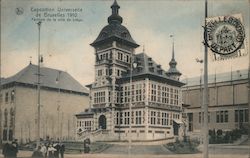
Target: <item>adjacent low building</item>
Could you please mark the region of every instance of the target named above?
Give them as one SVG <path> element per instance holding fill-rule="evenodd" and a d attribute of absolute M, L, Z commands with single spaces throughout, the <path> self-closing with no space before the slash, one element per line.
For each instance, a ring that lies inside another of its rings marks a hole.
<path fill-rule="evenodd" d="M 217 130 L 230 131 L 234 129 L 238 129 L 247 128 L 249 120 L 248 90 L 248 70 L 239 70 L 230 72 L 211 75 L 209 75 L 208 80 L 209 93 L 208 124 L 210 130 Z M 187 83 L 183 88 L 183 98 L 184 104 L 189 105 L 186 110 L 188 118 L 188 130 L 192 133 L 198 133 L 201 131 L 202 121 L 202 109 L 201 109 L 203 94 L 203 77 L 196 77 L 194 78 L 188 78 L 183 81 Z"/>
<path fill-rule="evenodd" d="M 40 104 L 41 106 L 40 137 L 44 139 L 47 137 L 56 139 L 74 139 L 75 134 L 74 133 L 75 126 L 74 114 L 78 111 L 86 107 L 89 102 L 88 95 L 88 89 L 84 87 L 69 74 L 64 71 L 49 68 L 45 67 L 41 67 L 41 89 L 40 94 L 41 100 Z M 30 64 L 13 76 L 1 79 L 0 104 L 0 134 L 2 142 L 10 141 L 15 138 L 24 143 L 30 141 L 36 140 L 38 105 L 37 99 L 38 94 L 37 87 L 37 74 L 38 66 L 36 65 Z"/>
<path fill-rule="evenodd" d="M 173 44 L 172 58 L 169 64 L 170 68 L 167 72 L 150 57 L 144 52 L 135 55 L 135 50 L 139 45 L 134 41 L 127 28 L 122 25 L 123 18 L 118 13 L 120 6 L 116 2 L 111 6 L 112 12 L 108 19 L 108 25 L 103 28 L 95 41 L 91 44 L 95 49 L 95 54 L 96 58 L 95 65 L 95 81 L 89 85 L 90 91 L 90 106 L 82 112 L 76 115 L 77 119 L 77 127 L 76 132 L 79 139 L 89 137 L 96 140 L 117 141 L 125 141 L 131 139 L 135 141 L 173 140 L 174 136 L 184 135 L 180 128 L 182 125 L 182 97 L 181 88 L 184 84 L 178 80 L 181 74 L 176 68 L 176 62 L 174 56 L 174 46 Z"/>

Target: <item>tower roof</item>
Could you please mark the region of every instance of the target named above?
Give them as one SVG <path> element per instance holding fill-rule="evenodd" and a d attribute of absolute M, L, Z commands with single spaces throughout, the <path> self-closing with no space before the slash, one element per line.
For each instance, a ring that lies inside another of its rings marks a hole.
<path fill-rule="evenodd" d="M 116 0 L 115 0 L 111 7 L 112 11 L 112 13 L 108 18 L 108 25 L 107 25 L 102 29 L 97 38 L 92 44 L 91 42 L 91 46 L 95 46 L 94 47 L 104 42 L 109 41 L 120 41 L 124 42 L 129 45 L 135 48 L 139 46 L 133 39 L 130 34 L 130 33 L 126 27 L 122 25 L 123 20 L 121 16 L 119 14 L 119 10 L 120 6 L 118 5 Z"/>
<path fill-rule="evenodd" d="M 146 77 L 144 76 L 151 78 L 158 79 L 159 81 L 163 81 L 168 83 L 169 84 L 178 86 L 182 86 L 184 85 L 183 83 L 168 76 L 167 72 L 149 56 L 146 53 L 142 52 L 144 53 L 135 54 L 134 59 L 134 60 L 137 64 L 137 66 L 134 70 L 133 68 L 132 74 L 133 78 L 140 77 Z M 131 72 L 129 71 L 122 75 L 121 81 L 124 80 L 129 80 L 130 78 Z"/>
<path fill-rule="evenodd" d="M 167 75 L 170 76 L 174 75 L 181 76 L 181 74 L 177 69 L 176 67 L 177 63 L 175 59 L 174 43 L 174 41 L 173 39 L 172 46 L 172 58 L 170 62 L 169 63 L 170 68 L 169 69 L 167 72 Z M 174 37 L 172 35 L 169 37 Z"/>
<path fill-rule="evenodd" d="M 119 10 L 120 6 L 118 5 L 116 0 L 115 0 L 112 6 L 111 5 L 112 12 L 111 16 L 108 17 L 108 22 L 109 24 L 113 23 L 117 23 L 121 24 L 123 20 L 123 19 L 119 14 Z"/>

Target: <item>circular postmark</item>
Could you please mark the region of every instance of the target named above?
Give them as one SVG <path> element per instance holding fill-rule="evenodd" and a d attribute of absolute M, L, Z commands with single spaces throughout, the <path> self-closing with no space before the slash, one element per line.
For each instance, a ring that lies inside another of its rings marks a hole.
<path fill-rule="evenodd" d="M 24 11 L 25 10 L 21 7 L 19 7 L 15 9 L 16 14 L 18 15 L 22 15 Z"/>
<path fill-rule="evenodd" d="M 240 20 L 237 18 L 233 16 L 226 16 L 222 18 L 218 17 L 219 18 L 214 18 L 208 21 L 206 26 L 207 32 L 206 42 L 207 44 L 213 52 L 222 55 L 228 55 L 233 53 L 240 49 L 244 42 L 245 37 L 245 33 L 244 28 Z"/>

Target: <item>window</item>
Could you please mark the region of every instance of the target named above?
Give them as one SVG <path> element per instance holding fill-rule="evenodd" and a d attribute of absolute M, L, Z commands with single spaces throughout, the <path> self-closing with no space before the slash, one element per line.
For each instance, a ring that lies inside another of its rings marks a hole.
<path fill-rule="evenodd" d="M 239 114 L 238 110 L 235 110 L 235 122 L 239 122 L 238 119 L 238 112 Z"/>
<path fill-rule="evenodd" d="M 6 141 L 7 141 L 7 129 L 4 129 L 3 132 L 3 140 Z"/>
<path fill-rule="evenodd" d="M 91 121 L 84 121 L 84 129 L 88 131 L 91 131 Z"/>
<path fill-rule="evenodd" d="M 130 112 L 124 112 L 124 123 L 125 125 L 129 125 L 130 123 Z"/>
<path fill-rule="evenodd" d="M 125 32 L 124 32 L 120 35 L 124 38 L 128 37 L 127 36 L 127 33 Z"/>
<path fill-rule="evenodd" d="M 102 76 L 103 74 L 103 70 L 98 70 L 97 75 L 98 76 Z"/>
<path fill-rule="evenodd" d="M 201 112 L 199 112 L 199 123 L 201 123 L 202 115 L 201 117 Z"/>
<path fill-rule="evenodd" d="M 167 113 L 163 112 L 162 115 L 162 125 L 167 125 Z"/>
<path fill-rule="evenodd" d="M 249 122 L 249 113 L 248 109 L 243 110 L 245 111 L 244 116 L 245 114 L 245 122 Z"/>
<path fill-rule="evenodd" d="M 101 91 L 103 92 L 95 92 L 94 95 L 94 104 L 103 103 L 105 103 L 105 91 Z"/>
<path fill-rule="evenodd" d="M 12 107 L 10 110 L 10 128 L 14 127 L 14 111 Z"/>
<path fill-rule="evenodd" d="M 120 125 L 124 124 L 123 123 L 123 114 L 124 113 L 120 112 Z"/>
<path fill-rule="evenodd" d="M 224 122 L 224 111 L 220 111 L 220 122 Z"/>
<path fill-rule="evenodd" d="M 217 111 L 216 114 L 216 123 L 223 123 L 228 122 L 228 111 L 227 110 L 225 111 Z"/>
<path fill-rule="evenodd" d="M 248 122 L 249 120 L 249 114 L 248 109 L 243 109 L 241 110 L 235 110 L 235 122 Z"/>
<path fill-rule="evenodd" d="M 14 102 L 15 92 L 13 89 L 11 92 L 11 102 Z"/>
<path fill-rule="evenodd" d="M 9 141 L 12 141 L 13 139 L 13 132 L 10 128 L 9 133 Z"/>
<path fill-rule="evenodd" d="M 116 115 L 116 125 L 119 125 L 119 112 L 117 112 Z"/>
<path fill-rule="evenodd" d="M 161 124 L 160 120 L 161 122 L 160 112 L 157 112 L 157 124 L 160 125 Z"/>
<path fill-rule="evenodd" d="M 108 70 L 110 69 L 105 69 L 105 75 L 108 76 L 109 74 Z"/>
<path fill-rule="evenodd" d="M 143 88 L 142 83 L 134 83 L 132 86 L 132 92 L 130 97 L 130 86 L 129 84 L 123 86 L 123 97 L 124 103 L 126 103 L 130 102 L 130 98 L 131 96 L 132 98 L 132 102 L 142 102 L 144 99 L 143 95 L 144 96 L 145 94 L 143 92 Z"/>
<path fill-rule="evenodd" d="M 244 122 L 243 118 L 244 119 L 243 113 L 244 115 L 244 111 L 243 110 L 239 110 L 239 117 L 240 121 L 239 119 L 240 122 Z"/>
<path fill-rule="evenodd" d="M 188 131 L 193 131 L 193 113 L 188 113 Z"/>
<path fill-rule="evenodd" d="M 142 115 L 141 111 L 136 111 L 136 124 L 141 124 L 142 116 Z"/>
<path fill-rule="evenodd" d="M 7 127 L 8 119 L 8 113 L 7 109 L 5 109 L 4 114 L 4 127 Z"/>
<path fill-rule="evenodd" d="M 1 93 L 0 95 L 0 105 L 2 103 L 3 99 L 3 95 Z"/>
<path fill-rule="evenodd" d="M 151 111 L 151 124 L 155 125 L 156 123 L 156 112 L 155 111 Z"/>
<path fill-rule="evenodd" d="M 210 123 L 210 112 L 208 112 L 208 123 Z"/>
<path fill-rule="evenodd" d="M 8 97 L 9 93 L 7 91 L 5 94 L 5 100 L 6 104 L 8 101 L 9 95 Z"/>
<path fill-rule="evenodd" d="M 224 111 L 224 117 L 225 115 L 224 119 L 225 117 L 225 122 L 228 122 L 228 111 Z"/>
<path fill-rule="evenodd" d="M 101 35 L 102 39 L 103 38 L 107 36 L 107 33 L 106 32 L 102 32 Z"/>
<path fill-rule="evenodd" d="M 132 111 L 131 122 L 131 124 L 134 124 L 134 111 Z"/>
<path fill-rule="evenodd" d="M 111 70 L 113 69 L 109 69 L 109 75 L 111 76 L 113 71 Z"/>
<path fill-rule="evenodd" d="M 220 121 L 220 114 L 218 110 L 216 113 L 216 123 L 219 123 Z"/>
<path fill-rule="evenodd" d="M 156 102 L 156 84 L 151 84 L 151 100 L 152 102 Z"/>

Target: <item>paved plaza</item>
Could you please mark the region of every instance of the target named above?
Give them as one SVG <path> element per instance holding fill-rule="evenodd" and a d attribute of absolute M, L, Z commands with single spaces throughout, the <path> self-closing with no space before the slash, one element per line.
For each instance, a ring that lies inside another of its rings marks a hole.
<path fill-rule="evenodd" d="M 121 145 L 115 145 L 110 148 L 106 150 L 101 153 L 95 154 L 65 154 L 65 158 L 126 158 L 130 157 L 137 158 L 202 158 L 202 153 L 192 154 L 175 154 L 171 152 L 164 147 L 162 146 L 156 146 L 152 145 L 148 146 L 132 146 L 131 150 L 131 154 L 129 156 L 128 147 L 129 146 Z M 213 145 L 209 147 L 209 158 L 250 158 L 249 147 L 250 146 L 243 146 L 223 145 Z M 20 158 L 26 158 L 31 157 L 32 153 L 31 151 L 19 151 L 18 156 Z M 3 158 L 3 155 L 0 155 L 0 158 Z"/>

